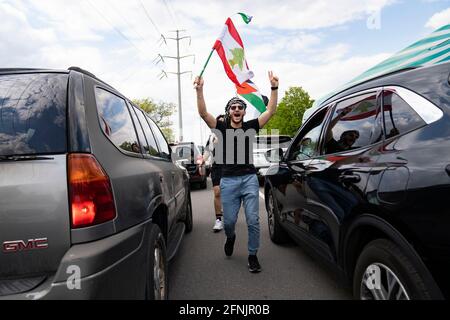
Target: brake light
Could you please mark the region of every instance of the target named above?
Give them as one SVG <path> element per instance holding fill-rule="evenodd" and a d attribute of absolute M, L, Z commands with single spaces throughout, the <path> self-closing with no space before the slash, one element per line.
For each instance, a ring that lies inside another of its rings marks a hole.
<path fill-rule="evenodd" d="M 109 178 L 93 155 L 85 154 L 69 154 L 68 159 L 69 193 L 71 210 L 72 228 L 79 228 L 91 226 L 112 220 L 116 217 L 116 213 L 113 194 Z"/>

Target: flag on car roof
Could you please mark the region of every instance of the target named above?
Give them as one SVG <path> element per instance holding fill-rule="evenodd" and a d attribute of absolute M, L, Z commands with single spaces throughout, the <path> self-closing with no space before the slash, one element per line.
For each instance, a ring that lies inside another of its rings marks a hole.
<path fill-rule="evenodd" d="M 356 85 L 375 78 L 404 69 L 430 66 L 440 63 L 450 61 L 450 24 L 447 24 L 420 40 L 400 51 L 391 57 L 366 71 L 339 89 L 334 91 L 322 98 L 317 100 L 311 108 L 306 111 L 303 118 L 303 122 L 325 101 L 332 97 L 339 92 Z"/>
<path fill-rule="evenodd" d="M 236 85 L 237 94 L 247 101 L 250 104 L 260 113 L 262 113 L 267 110 L 266 109 L 266 105 L 264 102 L 262 95 L 257 87 L 251 80 L 248 80 L 241 85 Z"/>
<path fill-rule="evenodd" d="M 255 75 L 249 70 L 245 55 L 243 42 L 232 21 L 230 18 L 228 18 L 223 29 L 221 34 L 215 43 L 213 48 L 216 50 L 224 66 L 225 72 L 232 82 L 239 86 L 240 86 Z"/>

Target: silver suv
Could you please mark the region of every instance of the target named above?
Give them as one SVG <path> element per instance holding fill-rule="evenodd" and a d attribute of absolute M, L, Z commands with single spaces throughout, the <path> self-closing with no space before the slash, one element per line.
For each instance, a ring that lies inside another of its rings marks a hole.
<path fill-rule="evenodd" d="M 188 175 L 171 161 L 171 150 L 159 128 L 145 113 L 117 91 L 91 74 L 78 68 L 71 68 L 67 71 L 20 69 L 0 69 L 0 299 L 87 299 L 96 298 L 167 299 L 167 261 L 174 256 L 184 233 L 192 230 L 192 216 Z"/>

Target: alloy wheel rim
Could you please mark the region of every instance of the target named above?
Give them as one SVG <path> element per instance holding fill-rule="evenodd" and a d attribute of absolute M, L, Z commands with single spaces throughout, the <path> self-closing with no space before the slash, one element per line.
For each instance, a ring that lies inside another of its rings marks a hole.
<path fill-rule="evenodd" d="M 360 298 L 362 300 L 411 300 L 403 284 L 398 277 L 390 268 L 383 264 L 379 263 L 373 263 L 366 268 L 361 281 Z"/>
<path fill-rule="evenodd" d="M 164 263 L 162 255 L 162 251 L 159 245 L 159 244 L 155 247 L 154 254 L 154 268 L 153 272 L 154 278 L 154 295 L 156 300 L 163 300 L 165 296 L 165 289 L 166 291 L 165 282 L 165 272 Z"/>

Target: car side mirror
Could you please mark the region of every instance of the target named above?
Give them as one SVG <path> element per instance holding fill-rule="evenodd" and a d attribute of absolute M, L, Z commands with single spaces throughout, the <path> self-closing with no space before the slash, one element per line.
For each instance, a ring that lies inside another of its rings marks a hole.
<path fill-rule="evenodd" d="M 268 150 L 265 154 L 266 160 L 271 163 L 278 163 L 282 160 L 283 156 L 283 150 L 280 148 L 276 148 L 278 149 L 272 149 Z"/>

